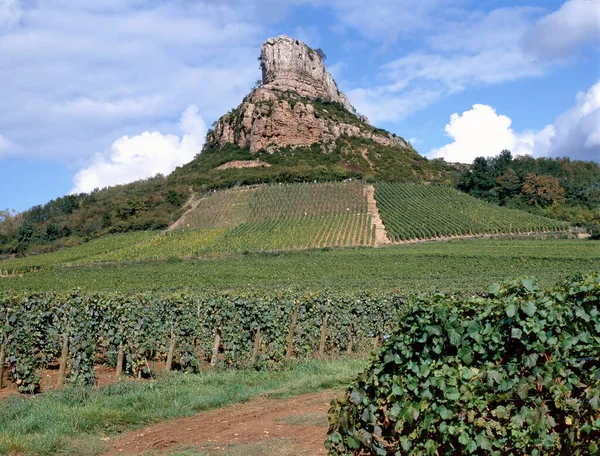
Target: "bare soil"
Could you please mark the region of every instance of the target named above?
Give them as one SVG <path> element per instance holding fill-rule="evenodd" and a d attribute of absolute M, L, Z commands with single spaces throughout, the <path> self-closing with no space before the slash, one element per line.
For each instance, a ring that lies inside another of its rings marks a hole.
<path fill-rule="evenodd" d="M 53 390 L 58 389 L 59 369 L 58 363 L 54 363 L 47 368 L 41 371 L 40 380 L 41 393 Z M 95 369 L 98 387 L 104 387 L 118 382 L 119 381 L 114 368 L 104 365 L 97 365 Z M 0 391 L 0 400 L 5 399 L 11 395 L 20 394 L 17 390 L 17 385 L 8 378 L 8 368 L 5 366 L 4 381 L 4 387 Z"/>
<path fill-rule="evenodd" d="M 386 231 L 378 210 L 376 202 L 374 195 L 375 193 L 375 189 L 373 185 L 366 185 L 364 190 L 367 197 L 368 207 L 368 212 L 371 216 L 373 224 L 375 228 L 375 246 L 377 246 L 391 243 Z"/>
<path fill-rule="evenodd" d="M 103 456 L 147 454 L 151 455 L 166 454 L 184 450 L 194 450 L 201 454 L 254 456 L 263 455 L 299 455 L 314 456 L 327 454 L 324 445 L 327 429 L 327 413 L 331 401 L 338 393 L 330 389 L 317 393 L 303 395 L 287 399 L 276 399 L 263 396 L 255 398 L 244 404 L 238 404 L 188 417 L 154 425 L 116 437 L 114 441 L 108 441 L 109 448 Z"/>
<path fill-rule="evenodd" d="M 223 164 L 214 169 L 221 170 L 236 168 L 242 168 L 265 167 L 272 167 L 269 163 L 262 162 L 258 160 L 234 160 L 236 161 L 231 161 Z"/>

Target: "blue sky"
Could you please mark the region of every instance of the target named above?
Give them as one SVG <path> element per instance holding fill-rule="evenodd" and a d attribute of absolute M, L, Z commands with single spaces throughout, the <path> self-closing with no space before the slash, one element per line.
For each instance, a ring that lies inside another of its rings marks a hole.
<path fill-rule="evenodd" d="M 600 161 L 600 2 L 595 0 L 544 1 L 396 0 L 265 0 L 261 1 L 215 0 L 0 0 L 0 208 L 26 209 L 72 191 L 84 191 L 168 172 L 193 158 L 201 148 L 207 128 L 215 119 L 240 103 L 260 75 L 257 59 L 262 41 L 283 33 L 325 50 L 327 66 L 359 112 L 367 115 L 373 123 L 408 139 L 422 155 L 467 163 L 479 155 L 494 155 L 507 147 L 517 154 L 560 156 Z"/>

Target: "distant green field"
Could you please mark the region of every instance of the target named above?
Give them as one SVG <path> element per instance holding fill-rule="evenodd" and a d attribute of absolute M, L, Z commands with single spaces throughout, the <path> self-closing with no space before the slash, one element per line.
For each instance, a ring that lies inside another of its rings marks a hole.
<path fill-rule="evenodd" d="M 78 287 L 88 291 L 204 288 L 241 290 L 256 289 L 280 289 L 295 288 L 303 290 L 339 289 L 351 291 L 370 290 L 413 292 L 437 290 L 471 293 L 487 289 L 491 283 L 522 276 L 533 276 L 538 278 L 543 287 L 574 273 L 600 271 L 600 243 L 596 241 L 547 239 L 543 240 L 495 240 L 476 239 L 381 247 L 377 248 L 317 249 L 303 251 L 238 255 L 198 260 L 131 263 L 97 266 L 54 268 L 12 277 L 0 277 L 0 291 L 35 290 L 53 290 L 62 291 Z"/>
<path fill-rule="evenodd" d="M 510 209 L 485 202 L 446 186 L 439 186 L 391 183 L 376 184 L 375 195 L 379 211 L 391 241 L 400 241 L 441 237 L 486 234 L 533 232 L 549 231 L 561 231 L 569 229 L 565 223 L 517 210 Z"/>

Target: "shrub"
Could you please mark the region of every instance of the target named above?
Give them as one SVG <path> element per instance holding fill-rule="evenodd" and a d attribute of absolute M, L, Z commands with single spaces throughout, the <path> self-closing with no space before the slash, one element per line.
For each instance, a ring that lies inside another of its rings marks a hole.
<path fill-rule="evenodd" d="M 600 275 L 569 281 L 548 292 L 540 291 L 532 280 L 513 281 L 501 287 L 496 285 L 487 296 L 461 300 L 442 295 L 414 300 L 392 336 L 386 341 L 369 367 L 350 387 L 345 397 L 332 403 L 329 434 L 326 445 L 333 455 L 385 454 L 438 455 L 470 454 L 517 455 L 587 455 L 600 453 Z"/>

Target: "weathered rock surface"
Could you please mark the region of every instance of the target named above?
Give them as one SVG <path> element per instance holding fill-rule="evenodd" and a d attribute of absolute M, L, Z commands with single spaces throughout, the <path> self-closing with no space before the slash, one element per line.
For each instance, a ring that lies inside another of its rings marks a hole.
<path fill-rule="evenodd" d="M 310 146 L 315 143 L 321 143 L 326 147 L 342 136 L 367 138 L 381 145 L 411 147 L 401 138 L 370 126 L 366 117 L 356 115 L 346 96 L 339 91 L 333 78 L 326 70 L 322 59 L 318 53 L 300 41 L 282 35 L 276 38 L 270 38 L 263 44 L 261 52 L 261 63 L 263 75 L 263 84 L 251 92 L 237 108 L 219 119 L 214 130 L 207 138 L 207 145 L 233 143 L 254 153 L 260 150 L 271 151 L 275 148 Z"/>
<path fill-rule="evenodd" d="M 282 35 L 276 38 L 269 38 L 263 45 L 261 51 L 261 62 L 263 86 L 269 89 L 276 89 L 282 91 L 293 91 L 302 97 L 314 99 L 319 98 L 329 101 L 341 103 L 349 112 L 354 112 L 354 109 L 345 95 L 340 92 L 331 74 L 326 71 L 323 60 L 319 54 L 301 41 Z"/>

